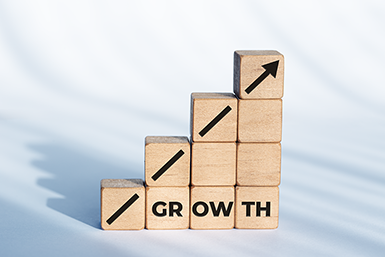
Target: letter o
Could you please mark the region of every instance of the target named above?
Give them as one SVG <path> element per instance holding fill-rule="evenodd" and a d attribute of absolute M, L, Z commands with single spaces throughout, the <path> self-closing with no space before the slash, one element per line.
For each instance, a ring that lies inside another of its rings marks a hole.
<path fill-rule="evenodd" d="M 194 204 L 192 207 L 192 211 L 194 215 L 198 217 L 202 217 L 207 215 L 209 211 L 209 207 L 208 206 L 205 202 L 200 201 L 195 203 Z M 203 206 L 204 209 L 203 212 L 199 213 L 197 209 L 199 205 Z"/>

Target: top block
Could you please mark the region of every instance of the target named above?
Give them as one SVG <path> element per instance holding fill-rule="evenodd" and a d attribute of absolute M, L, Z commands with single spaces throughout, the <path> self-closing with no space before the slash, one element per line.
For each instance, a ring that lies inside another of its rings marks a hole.
<path fill-rule="evenodd" d="M 191 93 L 191 124 L 190 122 L 192 142 L 235 142 L 237 138 L 237 124 L 238 100 L 234 94 L 230 93 Z"/>
<path fill-rule="evenodd" d="M 283 97 L 284 71 L 284 56 L 277 51 L 271 50 L 255 50 L 251 51 L 234 51 L 234 93 L 241 99 L 277 99 Z"/>

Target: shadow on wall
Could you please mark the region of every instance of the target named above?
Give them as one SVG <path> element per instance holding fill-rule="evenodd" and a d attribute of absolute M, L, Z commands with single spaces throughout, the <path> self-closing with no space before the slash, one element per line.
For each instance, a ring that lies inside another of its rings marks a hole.
<path fill-rule="evenodd" d="M 28 147 L 44 155 L 45 159 L 33 161 L 32 165 L 53 175 L 53 178 L 44 178 L 37 181 L 38 185 L 58 193 L 64 196 L 64 198 L 50 198 L 47 202 L 47 206 L 95 228 L 100 229 L 100 180 L 106 178 L 138 178 L 138 172 L 134 172 L 143 169 L 134 165 L 130 165 L 133 169 L 131 170 L 94 158 L 63 146 L 57 145 L 49 144 L 47 145 L 29 145 Z"/>

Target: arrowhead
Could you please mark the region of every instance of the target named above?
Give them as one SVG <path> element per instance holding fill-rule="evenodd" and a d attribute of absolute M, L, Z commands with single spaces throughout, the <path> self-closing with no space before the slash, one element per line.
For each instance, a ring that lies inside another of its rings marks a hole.
<path fill-rule="evenodd" d="M 275 78 L 276 76 L 277 71 L 279 62 L 279 60 L 263 65 L 262 66 L 265 70 Z"/>

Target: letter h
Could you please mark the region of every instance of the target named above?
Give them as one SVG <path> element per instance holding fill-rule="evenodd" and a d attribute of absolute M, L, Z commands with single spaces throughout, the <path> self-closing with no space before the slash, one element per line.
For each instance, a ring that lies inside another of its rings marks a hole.
<path fill-rule="evenodd" d="M 266 217 L 270 217 L 270 202 L 266 202 L 266 207 L 261 207 L 261 202 L 256 202 L 256 216 L 259 217 L 261 216 L 261 211 L 265 211 L 266 213 Z"/>

